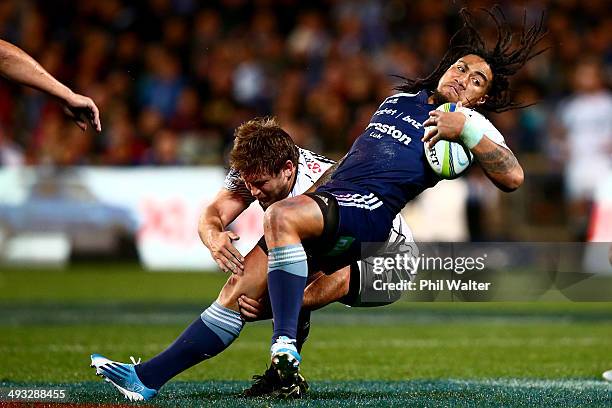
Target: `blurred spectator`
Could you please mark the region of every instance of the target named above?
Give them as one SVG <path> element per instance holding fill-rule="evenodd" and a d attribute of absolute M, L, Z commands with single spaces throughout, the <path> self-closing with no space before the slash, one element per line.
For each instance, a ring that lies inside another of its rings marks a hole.
<path fill-rule="evenodd" d="M 165 48 L 157 45 L 152 45 L 145 51 L 146 57 L 146 64 L 148 68 L 148 73 L 143 77 L 139 87 L 139 100 L 143 107 L 156 109 L 163 115 L 165 119 L 169 119 L 175 110 L 178 99 L 184 85 L 184 81 L 181 75 L 181 69 L 179 59 Z"/>
<path fill-rule="evenodd" d="M 392 93 L 399 76 L 417 77 L 429 74 L 445 50 L 451 33 L 457 28 L 457 12 L 464 4 L 475 9 L 489 6 L 488 1 L 472 0 L 462 3 L 453 2 L 358 0 L 319 0 L 315 2 L 223 0 L 202 3 L 192 0 L 103 1 L 87 0 L 78 1 L 8 0 L 0 2 L 0 34 L 33 54 L 53 75 L 95 98 L 108 125 L 101 136 L 85 135 L 80 139 L 65 126 L 65 118 L 36 93 L 0 84 L 0 124 L 5 130 L 2 145 L 3 157 L 19 157 L 29 163 L 129 165 L 148 164 L 222 164 L 231 145 L 234 126 L 254 116 L 276 115 L 300 144 L 339 158 L 346 152 L 382 99 Z M 567 176 L 567 192 L 573 202 L 589 202 L 596 173 L 604 168 L 609 147 L 609 93 L 607 79 L 612 71 L 612 12 L 606 0 L 574 1 L 535 0 L 527 2 L 502 2 L 508 19 L 519 26 L 525 9 L 530 20 L 546 9 L 550 33 L 545 43 L 552 49 L 529 63 L 512 81 L 518 101 L 536 106 L 491 117 L 522 161 L 528 154 L 538 163 L 552 158 Z M 599 69 L 586 63 L 575 76 L 569 68 L 582 58 L 585 49 L 603 64 Z M 560 129 L 544 134 L 552 112 L 556 112 Z M 495 33 L 484 16 L 475 22 L 490 34 Z M 487 194 L 473 193 L 474 200 L 491 200 Z M 559 143 L 561 133 L 565 133 L 567 144 Z M 561 107 L 556 105 L 570 94 Z"/>
<path fill-rule="evenodd" d="M 573 92 L 560 106 L 555 123 L 564 136 L 564 158 L 566 162 L 565 173 L 566 194 L 570 202 L 570 210 L 578 238 L 584 238 L 587 222 L 587 218 L 594 191 L 602 175 L 612 174 L 612 93 L 605 84 L 601 65 L 598 60 L 590 58 L 583 58 L 575 67 L 572 80 Z"/>
<path fill-rule="evenodd" d="M 10 167 L 19 166 L 24 164 L 24 157 L 23 153 L 18 145 L 11 141 L 6 135 L 3 129 L 0 126 L 0 166 L 5 167 Z"/>
<path fill-rule="evenodd" d="M 307 10 L 297 18 L 297 24 L 290 34 L 287 40 L 288 50 L 291 56 L 299 61 L 307 62 L 318 59 L 323 58 L 329 49 L 331 41 L 327 32 L 324 18 L 320 12 L 312 10 Z"/>
<path fill-rule="evenodd" d="M 136 136 L 134 125 L 126 112 L 122 112 L 110 125 L 110 129 L 107 132 L 105 150 L 102 163 L 106 165 L 119 166 L 129 166 L 136 165 L 140 162 L 140 158 L 145 148 L 144 143 Z"/>
<path fill-rule="evenodd" d="M 0 37 L 11 41 L 27 51 L 59 79 L 97 101 L 105 127 L 101 135 L 77 132 L 54 104 L 37 93 L 0 82 L 0 162 L 2 166 L 23 164 L 136 166 L 225 164 L 235 126 L 255 116 L 276 115 L 297 144 L 339 159 L 361 133 L 382 100 L 393 92 L 401 77 L 422 77 L 432 71 L 447 47 L 449 37 L 457 28 L 459 8 L 491 7 L 488 1 L 445 2 L 388 0 L 321 0 L 306 2 L 291 0 L 214 0 L 206 3 L 193 0 L 147 0 L 138 2 L 119 0 L 7 0 L 0 2 Z M 612 96 L 609 89 L 612 70 L 612 9 L 606 0 L 573 1 L 533 0 L 525 2 L 501 1 L 508 20 L 520 26 L 525 12 L 530 21 L 546 9 L 549 34 L 542 45 L 551 49 L 532 61 L 511 81 L 516 100 L 531 107 L 489 116 L 504 135 L 526 170 L 526 186 L 509 199 L 530 194 L 528 213 L 542 213 L 546 209 L 568 206 L 575 237 L 582 239 L 595 184 L 612 166 Z M 494 218 L 505 201 L 476 168 L 469 176 L 469 217 L 473 239 L 498 239 L 497 230 L 509 217 Z M 490 37 L 496 33 L 484 14 L 474 23 Z M 555 199 L 563 194 L 560 179 L 565 176 L 566 203 Z M 543 203 L 535 204 L 534 191 L 542 191 Z M 556 180 L 541 187 L 536 180 Z M 505 237 L 513 237 L 511 224 Z M 585 60 L 585 49 L 594 57 Z"/>
<path fill-rule="evenodd" d="M 200 112 L 200 100 L 197 91 L 191 87 L 187 87 L 182 90 L 178 98 L 175 112 L 174 113 L 169 120 L 170 127 L 175 130 L 181 132 L 199 130 L 202 124 Z"/>
<path fill-rule="evenodd" d="M 181 164 L 178 154 L 179 148 L 178 144 L 179 140 L 177 135 L 174 131 L 167 129 L 162 129 L 155 134 L 152 147 L 147 150 L 144 155 L 143 164 L 149 165 L 168 166 L 177 165 Z"/>

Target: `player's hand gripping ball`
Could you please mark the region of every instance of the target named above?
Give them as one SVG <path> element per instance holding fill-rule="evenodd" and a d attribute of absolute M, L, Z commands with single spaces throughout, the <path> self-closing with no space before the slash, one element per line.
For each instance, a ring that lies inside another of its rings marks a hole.
<path fill-rule="evenodd" d="M 427 160 L 430 166 L 435 173 L 442 178 L 447 179 L 454 179 L 462 175 L 471 165 L 473 161 L 473 155 L 469 149 L 461 142 L 453 142 L 445 140 L 440 140 L 431 147 L 428 147 L 427 142 L 424 147 Z M 445 103 L 436 109 L 444 112 L 454 112 L 456 107 L 455 103 Z M 424 134 L 427 135 L 430 131 L 434 130 L 435 126 L 429 126 L 424 128 Z M 462 113 L 468 113 L 470 111 L 465 108 L 460 108 Z"/>

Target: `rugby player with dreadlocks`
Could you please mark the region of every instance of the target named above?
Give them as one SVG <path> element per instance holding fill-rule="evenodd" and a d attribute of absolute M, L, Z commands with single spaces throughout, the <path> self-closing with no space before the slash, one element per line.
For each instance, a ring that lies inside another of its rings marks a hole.
<path fill-rule="evenodd" d="M 308 253 L 329 271 L 337 270 L 367 256 L 361 253 L 361 243 L 384 242 L 388 236 L 394 219 L 407 202 L 439 181 L 428 165 L 424 155 L 425 143 L 433 144 L 440 140 L 462 141 L 470 149 L 489 178 L 503 191 L 511 191 L 519 187 L 523 180 L 523 171 L 514 155 L 506 146 L 502 135 L 476 110 L 498 112 L 520 106 L 511 100 L 508 90 L 508 79 L 530 59 L 540 53 L 533 50 L 544 34 L 542 21 L 519 35 L 520 49 L 511 48 L 512 32 L 504 19 L 489 12 L 500 34 L 494 49 L 487 49 L 481 36 L 474 27 L 469 12 L 461 10 L 464 25 L 451 39 L 449 50 L 433 73 L 424 79 L 407 80 L 398 88 L 400 92 L 385 99 L 373 116 L 370 123 L 341 162 L 331 167 L 320 179 L 316 191 L 278 201 L 267 207 L 264 221 L 266 246 L 269 250 L 268 261 L 268 289 L 274 320 L 274 333 L 270 358 L 283 384 L 277 396 L 295 396 L 300 384 L 299 365 L 301 358 L 296 348 L 297 324 L 308 274 L 307 259 L 302 242 L 307 241 Z M 136 373 L 134 364 L 118 363 L 94 355 L 91 362 L 98 368 L 103 368 L 123 394 L 134 400 L 148 399 L 157 394 L 157 389 L 147 388 Z M 200 333 L 185 332 L 174 344 L 185 350 L 180 358 L 192 361 L 202 361 L 224 350 L 239 334 L 226 326 L 220 335 L 213 334 L 204 342 L 199 341 Z M 453 102 L 471 109 L 465 113 L 435 111 L 436 106 L 446 102 Z M 213 311 L 219 321 L 237 319 L 227 309 L 219 308 Z M 435 126 L 436 130 L 423 136 L 424 126 Z M 214 339 L 215 347 L 206 346 Z M 249 190 L 252 182 L 244 180 Z M 100 367 L 94 359 L 102 360 Z"/>
<path fill-rule="evenodd" d="M 525 17 L 517 44 L 513 44 L 513 32 L 499 8 L 495 6 L 492 11 L 486 11 L 496 25 L 498 36 L 494 48 L 487 48 L 481 35 L 474 26 L 469 11 L 460 10 L 464 25 L 451 39 L 448 50 L 435 70 L 424 79 L 407 80 L 398 88 L 400 92 L 385 99 L 373 116 L 369 124 L 334 171 L 329 181 L 314 192 L 276 202 L 267 209 L 264 219 L 265 239 L 269 250 L 268 289 L 274 322 L 271 352 L 271 363 L 284 380 L 298 378 L 301 357 L 295 347 L 296 329 L 308 272 L 307 258 L 303 242 L 311 253 L 310 243 L 316 242 L 319 256 L 326 264 L 340 267 L 363 257 L 362 244 L 384 242 L 393 219 L 407 203 L 426 189 L 435 185 L 439 180 L 426 161 L 423 150 L 441 140 L 461 142 L 469 148 L 489 179 L 502 190 L 510 193 L 523 183 L 523 170 L 495 127 L 477 111 L 499 112 L 521 106 L 512 100 L 509 90 L 509 79 L 530 59 L 542 52 L 534 49 L 545 33 L 542 16 L 538 23 L 527 29 Z M 436 106 L 447 102 L 456 103 L 460 111 L 442 112 L 436 110 Z M 435 130 L 423 135 L 426 126 L 434 126 Z"/>

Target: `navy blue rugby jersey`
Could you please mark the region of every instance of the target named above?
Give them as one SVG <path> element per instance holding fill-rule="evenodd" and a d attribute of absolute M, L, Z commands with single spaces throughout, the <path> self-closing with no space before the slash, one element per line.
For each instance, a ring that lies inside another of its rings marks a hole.
<path fill-rule="evenodd" d="M 428 113 L 437 107 L 427 103 L 427 91 L 422 91 L 417 94 L 400 93 L 386 98 L 372 117 L 366 129 L 356 140 L 342 163 L 325 186 L 326 190 L 336 188 L 344 189 L 348 188 L 376 194 L 392 212 L 397 213 L 411 200 L 426 189 L 435 185 L 441 179 L 430 169 L 424 154 L 424 145 L 421 141 L 424 131 L 423 123 L 429 117 Z"/>

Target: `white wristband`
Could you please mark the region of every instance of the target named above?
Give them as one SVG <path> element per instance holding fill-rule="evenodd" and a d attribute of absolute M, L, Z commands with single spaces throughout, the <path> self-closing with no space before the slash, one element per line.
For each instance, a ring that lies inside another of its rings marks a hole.
<path fill-rule="evenodd" d="M 470 150 L 479 143 L 484 135 L 484 130 L 478 124 L 476 120 L 472 120 L 471 116 L 465 115 L 466 119 L 463 128 L 461 132 L 460 137 L 462 141 Z"/>

